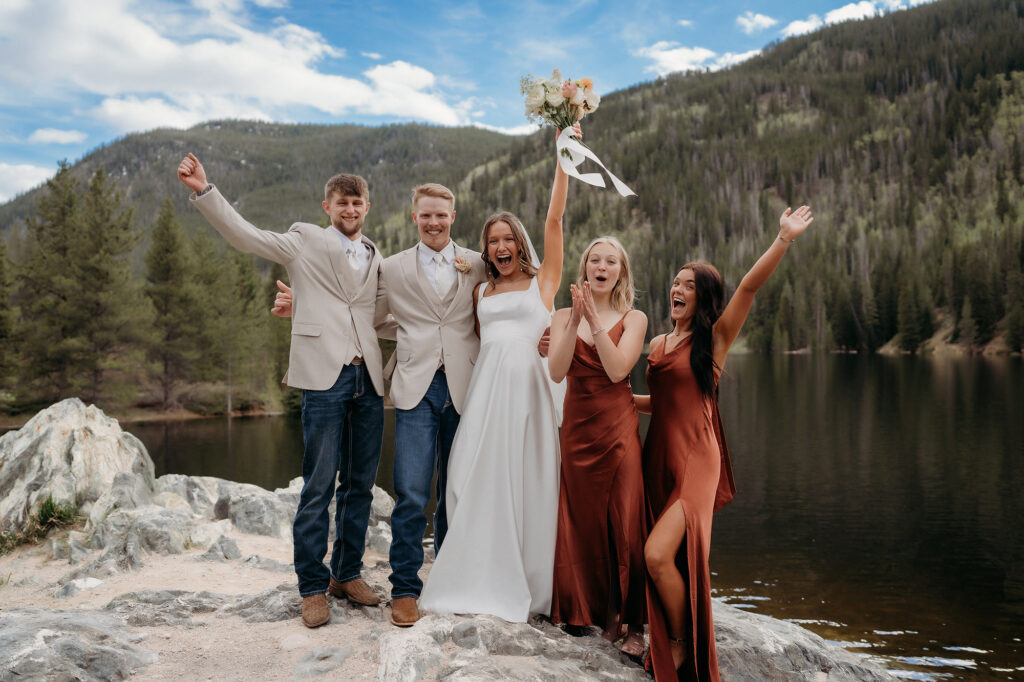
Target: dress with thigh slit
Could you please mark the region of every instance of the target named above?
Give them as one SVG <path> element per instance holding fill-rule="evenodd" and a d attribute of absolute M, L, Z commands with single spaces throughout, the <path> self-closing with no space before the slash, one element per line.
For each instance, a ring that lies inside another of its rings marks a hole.
<path fill-rule="evenodd" d="M 691 338 L 682 339 L 672 350 L 665 351 L 666 335 L 652 339 L 647 371 L 652 413 L 650 425 L 643 451 L 647 520 L 651 528 L 667 507 L 679 501 L 685 514 L 685 536 L 674 561 L 685 582 L 688 594 L 687 619 L 688 657 L 677 672 L 672 664 L 669 627 L 663 604 L 652 580 L 648 577 L 647 592 L 651 643 L 649 663 L 657 680 L 719 680 L 711 604 L 709 558 L 713 512 L 729 501 L 734 491 L 727 447 L 722 433 L 716 400 L 702 395 L 690 365 Z"/>
<path fill-rule="evenodd" d="M 645 528 L 640 437 L 636 410 L 628 377 L 613 384 L 604 369 L 596 348 L 577 337 L 572 361 L 569 368 L 561 434 L 561 474 L 551 620 L 555 622 L 581 626 L 596 625 L 608 630 L 618 615 L 622 624 L 641 626 L 645 621 L 643 551 Z M 624 331 L 624 317 L 607 332 L 616 345 Z"/>

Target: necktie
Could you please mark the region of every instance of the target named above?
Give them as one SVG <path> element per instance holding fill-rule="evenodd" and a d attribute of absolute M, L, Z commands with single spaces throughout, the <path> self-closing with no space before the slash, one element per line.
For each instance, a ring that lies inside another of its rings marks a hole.
<path fill-rule="evenodd" d="M 357 274 L 360 274 L 361 270 L 359 259 L 357 255 L 354 247 L 350 247 L 346 250 L 348 261 L 351 266 Z"/>
<path fill-rule="evenodd" d="M 438 294 L 443 298 L 447 293 L 451 285 L 451 275 L 443 257 L 442 253 L 434 253 L 433 258 L 436 265 L 435 272 L 435 288 Z"/>

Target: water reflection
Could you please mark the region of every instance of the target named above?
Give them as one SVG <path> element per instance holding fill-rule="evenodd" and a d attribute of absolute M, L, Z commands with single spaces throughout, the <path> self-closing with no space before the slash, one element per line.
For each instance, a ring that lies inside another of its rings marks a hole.
<path fill-rule="evenodd" d="M 721 407 L 733 457 L 738 493 L 733 503 L 716 515 L 711 562 L 715 595 L 733 605 L 797 622 L 825 637 L 900 669 L 899 675 L 912 679 L 1006 679 L 1024 672 L 1024 526 L 1024 408 L 1024 371 L 1020 358 L 945 358 L 830 356 L 732 356 L 721 384 Z M 296 419 L 266 418 L 129 426 L 149 447 L 158 471 L 219 476 L 275 488 L 301 472 L 301 428 Z M 394 418 L 388 410 L 379 484 L 390 490 Z M 642 367 L 633 374 L 634 389 L 643 393 Z"/>

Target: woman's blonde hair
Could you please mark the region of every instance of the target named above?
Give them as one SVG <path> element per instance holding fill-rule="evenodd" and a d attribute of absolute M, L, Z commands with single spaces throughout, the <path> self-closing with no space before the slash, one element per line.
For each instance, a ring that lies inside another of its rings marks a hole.
<path fill-rule="evenodd" d="M 499 275 L 497 268 L 490 260 L 488 254 L 488 242 L 490 228 L 498 222 L 504 222 L 509 225 L 519 252 L 519 266 L 521 271 L 531 277 L 535 276 L 539 270 L 532 264 L 530 247 L 523 225 L 515 215 L 507 211 L 501 211 L 490 216 L 484 224 L 481 236 L 481 257 L 485 264 L 487 274 L 489 279 L 496 279 Z"/>
<path fill-rule="evenodd" d="M 619 240 L 612 236 L 601 236 L 593 240 L 584 251 L 580 261 L 576 285 L 581 288 L 587 279 L 586 270 L 586 265 L 592 250 L 596 246 L 603 243 L 612 246 L 617 252 L 620 262 L 620 271 L 618 280 L 615 284 L 610 296 L 610 303 L 613 309 L 622 314 L 632 309 L 635 299 L 635 289 L 627 252 Z"/>

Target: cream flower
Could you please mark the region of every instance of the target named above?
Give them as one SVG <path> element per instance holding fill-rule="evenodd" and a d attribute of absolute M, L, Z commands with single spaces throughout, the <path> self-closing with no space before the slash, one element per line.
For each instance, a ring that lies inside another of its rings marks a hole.
<path fill-rule="evenodd" d="M 585 104 L 586 108 L 590 111 L 596 110 L 598 107 L 601 99 L 599 94 L 591 89 L 586 95 L 585 100 Z"/>
<path fill-rule="evenodd" d="M 553 107 L 558 107 L 565 101 L 565 97 L 562 95 L 560 86 L 556 89 L 547 89 L 546 100 L 549 105 Z"/>
<path fill-rule="evenodd" d="M 570 102 L 574 105 L 578 106 L 583 105 L 587 96 L 586 91 L 582 88 L 578 88 L 570 99 Z"/>
<path fill-rule="evenodd" d="M 537 83 L 530 88 L 527 92 L 525 102 L 527 112 L 539 113 L 539 112 L 545 101 L 546 92 L 544 87 L 541 83 Z"/>

